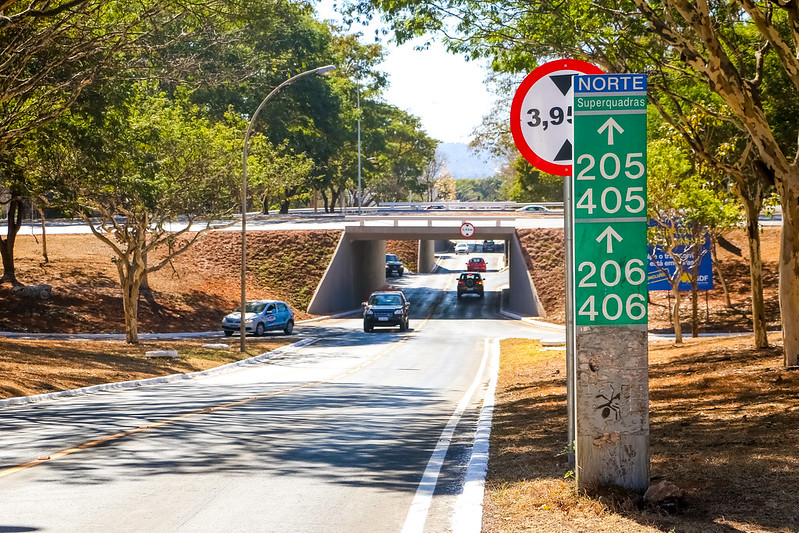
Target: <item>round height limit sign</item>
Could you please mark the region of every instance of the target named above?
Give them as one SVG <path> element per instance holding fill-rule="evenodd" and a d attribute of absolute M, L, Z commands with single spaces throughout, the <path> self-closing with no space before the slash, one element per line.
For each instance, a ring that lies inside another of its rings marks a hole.
<path fill-rule="evenodd" d="M 573 127 L 573 79 L 576 74 L 602 74 L 601 69 L 584 61 L 569 59 L 561 59 L 540 66 L 527 76 L 518 89 L 513 100 L 511 110 L 511 130 L 515 143 L 525 159 L 538 169 L 551 174 L 565 176 L 571 175 L 572 169 L 574 128 Z"/>

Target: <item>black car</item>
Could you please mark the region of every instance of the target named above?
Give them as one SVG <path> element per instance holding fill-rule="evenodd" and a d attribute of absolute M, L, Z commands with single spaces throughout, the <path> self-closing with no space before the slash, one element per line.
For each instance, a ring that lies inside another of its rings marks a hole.
<path fill-rule="evenodd" d="M 484 252 L 493 252 L 497 249 L 496 244 L 493 240 L 484 240 L 482 246 L 483 253 Z"/>
<path fill-rule="evenodd" d="M 404 272 L 404 268 L 403 264 L 396 254 L 386 254 L 386 278 L 394 274 L 395 274 L 401 277 Z"/>
<path fill-rule="evenodd" d="M 461 298 L 463 294 L 477 294 L 481 299 L 484 295 L 484 291 L 483 280 L 480 274 L 475 272 L 466 272 L 461 274 L 458 281 L 457 292 L 458 298 Z"/>
<path fill-rule="evenodd" d="M 401 291 L 379 291 L 371 294 L 368 300 L 363 304 L 364 332 L 372 332 L 375 327 L 398 327 L 402 331 L 406 331 L 409 326 L 409 312 L 410 304 Z"/>

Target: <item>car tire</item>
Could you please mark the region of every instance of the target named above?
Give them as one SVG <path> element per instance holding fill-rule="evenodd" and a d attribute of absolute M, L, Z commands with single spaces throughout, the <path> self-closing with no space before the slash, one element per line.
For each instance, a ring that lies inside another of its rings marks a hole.
<path fill-rule="evenodd" d="M 224 335 L 228 337 L 232 336 L 233 332 L 233 331 L 228 330 L 224 330 Z"/>
<path fill-rule="evenodd" d="M 262 322 L 258 323 L 255 329 L 255 336 L 263 336 L 265 332 L 265 328 L 264 324 Z"/>
<path fill-rule="evenodd" d="M 408 330 L 409 322 L 407 318 L 400 323 L 400 331 L 402 331 L 403 332 Z"/>
<path fill-rule="evenodd" d="M 462 296 L 462 293 L 459 292 L 457 295 L 457 297 L 459 300 Z"/>
<path fill-rule="evenodd" d="M 293 320 L 289 320 L 283 330 L 286 335 L 290 335 L 293 331 L 294 326 L 294 322 Z"/>
<path fill-rule="evenodd" d="M 373 330 L 373 326 L 372 326 L 365 321 L 363 326 L 364 332 L 371 333 Z"/>

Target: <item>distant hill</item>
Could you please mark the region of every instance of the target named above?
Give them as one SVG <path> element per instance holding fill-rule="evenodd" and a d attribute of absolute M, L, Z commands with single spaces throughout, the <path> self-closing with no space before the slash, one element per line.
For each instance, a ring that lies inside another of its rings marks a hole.
<path fill-rule="evenodd" d="M 467 143 L 442 143 L 438 148 L 438 153 L 445 157 L 447 165 L 446 169 L 453 175 L 455 179 L 480 179 L 494 176 L 501 165 L 503 161 L 497 159 L 485 160 L 486 156 L 469 149 Z"/>

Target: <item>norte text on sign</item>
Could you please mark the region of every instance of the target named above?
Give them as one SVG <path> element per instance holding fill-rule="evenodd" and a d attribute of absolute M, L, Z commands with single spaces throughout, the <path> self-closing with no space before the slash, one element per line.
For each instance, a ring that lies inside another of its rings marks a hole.
<path fill-rule="evenodd" d="M 646 235 L 646 76 L 638 74 L 576 75 L 574 90 L 574 114 L 575 142 L 573 182 L 575 257 L 575 296 L 576 324 L 582 326 L 647 324 L 646 294 L 647 246 Z"/>

